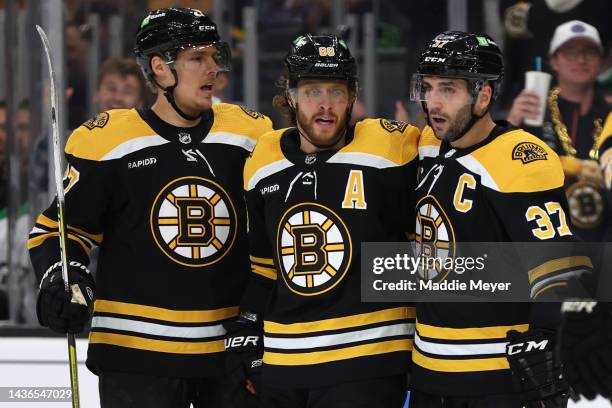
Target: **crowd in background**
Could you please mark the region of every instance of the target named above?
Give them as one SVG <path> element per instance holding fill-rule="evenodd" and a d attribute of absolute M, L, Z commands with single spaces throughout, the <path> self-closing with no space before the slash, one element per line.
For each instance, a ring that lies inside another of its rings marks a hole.
<path fill-rule="evenodd" d="M 151 9 L 172 6 L 191 7 L 212 13 L 212 0 L 141 0 L 130 2 L 115 0 L 65 0 L 64 5 L 64 38 L 65 42 L 67 129 L 74 129 L 90 117 L 92 112 L 118 108 L 142 107 L 153 100 L 133 57 L 131 40 L 138 21 Z M 494 119 L 507 119 L 519 127 L 526 114 L 521 112 L 525 71 L 536 69 L 537 56 L 543 63 L 541 69 L 553 73 L 554 87 L 563 77 L 555 63 L 556 54 L 550 52 L 550 42 L 556 27 L 568 21 L 579 20 L 593 25 L 599 32 L 601 45 L 591 82 L 597 96 L 597 108 L 607 115 L 612 101 L 612 62 L 610 48 L 609 0 L 558 1 L 465 0 L 467 31 L 487 31 L 503 48 L 507 66 L 501 98 L 493 114 Z M 16 105 L 12 126 L 8 126 L 6 103 L 0 100 L 0 244 L 0 320 L 9 320 L 7 248 L 7 203 L 10 195 L 19 192 L 19 209 L 14 231 L 17 243 L 13 248 L 13 257 L 19 269 L 11 271 L 20 293 L 9 292 L 11 296 L 20 300 L 10 304 L 19 309 L 15 323 L 34 323 L 35 281 L 30 269 L 26 246 L 27 234 L 33 223 L 32 215 L 48 204 L 49 167 L 48 158 L 49 134 L 46 130 L 33 134 L 34 123 L 46 123 L 36 116 L 26 98 Z M 353 111 L 353 121 L 369 116 L 379 116 L 406 120 L 422 128 L 426 122 L 417 113 L 421 108 L 408 101 L 408 82 L 416 67 L 416 59 L 423 47 L 438 33 L 449 27 L 452 18 L 451 1 L 443 0 L 415 1 L 393 0 L 346 0 L 344 4 L 345 12 L 360 15 L 367 12 L 376 13 L 378 58 L 377 79 L 378 99 L 376 112 L 369 112 L 359 100 Z M 241 58 L 244 44 L 244 31 L 241 10 L 244 5 L 256 6 L 259 14 L 259 49 L 274 58 L 261 59 L 259 110 L 273 118 L 276 129 L 287 125 L 272 107 L 272 97 L 278 92 L 274 84 L 282 72 L 282 50 L 286 50 L 290 40 L 302 33 L 341 33 L 362 42 L 363 32 L 351 33 L 333 25 L 333 0 L 266 0 L 256 1 L 234 0 L 223 16 L 234 57 L 234 70 L 217 82 L 215 93 L 217 101 L 244 101 Z M 88 56 L 91 51 L 92 33 L 88 17 L 93 13 L 100 15 L 100 67 L 95 92 L 87 91 Z M 122 14 L 125 31 L 122 58 L 110 58 L 110 26 L 108 16 Z M 9 186 L 8 172 L 7 137 L 10 128 L 14 129 L 15 151 L 18 157 L 19 187 Z M 587 51 L 575 51 L 572 58 L 590 58 Z M 578 160 L 588 160 L 588 147 L 586 157 L 583 151 L 576 155 Z M 20 1 L 21 11 L 29 6 L 30 1 Z M 354 50 L 363 47 L 359 44 L 349 44 Z M 532 132 L 546 131 L 546 125 Z M 7 98 L 3 91 L 0 99 Z M 610 219 L 602 221 L 608 226 Z"/>

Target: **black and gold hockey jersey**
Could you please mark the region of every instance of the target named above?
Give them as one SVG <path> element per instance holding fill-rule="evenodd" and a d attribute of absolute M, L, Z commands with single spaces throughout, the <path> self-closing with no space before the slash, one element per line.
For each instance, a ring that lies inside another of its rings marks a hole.
<path fill-rule="evenodd" d="M 272 130 L 270 120 L 262 115 L 236 105 L 218 104 L 204 114 L 200 124 L 192 128 L 178 128 L 165 123 L 151 110 L 113 110 L 101 113 L 75 130 L 68 140 L 65 150 L 68 163 L 64 181 L 65 190 L 68 259 L 88 265 L 91 248 L 96 244 L 100 249 L 96 278 L 97 291 L 90 335 L 87 365 L 95 372 L 106 370 L 180 377 L 197 377 L 219 374 L 224 368 L 224 335 L 223 322 L 236 316 L 240 299 L 249 274 L 244 272 L 249 266 L 243 186 L 243 167 L 259 136 Z M 36 219 L 28 244 L 32 261 L 39 278 L 45 269 L 59 260 L 58 228 L 55 202 Z"/>
<path fill-rule="evenodd" d="M 295 127 L 262 135 L 246 165 L 244 179 L 247 200 L 252 277 L 240 308 L 264 314 L 264 333 L 263 380 L 266 385 L 279 388 L 306 388 L 336 384 L 348 381 L 403 373 L 408 369 L 414 328 L 414 308 L 398 304 L 361 303 L 360 243 L 368 241 L 405 241 L 407 232 L 413 231 L 414 185 L 416 173 L 418 129 L 401 122 L 366 118 L 348 131 L 346 145 L 338 150 L 327 150 L 307 155 L 300 150 L 299 136 Z"/>
<path fill-rule="evenodd" d="M 564 175 L 559 158 L 547 145 L 533 135 L 500 121 L 484 141 L 465 149 L 454 149 L 447 143 L 440 143 L 429 126 L 424 129 L 419 144 L 420 167 L 416 209 L 417 219 L 415 232 L 417 245 L 430 248 L 423 253 L 436 253 L 436 248 L 447 248 L 461 242 L 549 242 L 572 240 L 572 235 L 566 215 L 568 210 L 563 188 Z M 494 395 L 514 392 L 505 352 L 506 334 L 509 330 L 526 331 L 538 314 L 537 326 L 555 325 L 555 307 L 551 316 L 546 315 L 548 305 L 537 303 L 428 303 L 417 303 L 417 319 L 413 353 L 412 382 L 414 389 L 437 395 L 458 396 Z M 533 298 L 545 296 L 547 292 L 567 285 L 569 280 L 593 267 L 586 256 L 569 256 L 557 259 L 548 259 L 546 253 L 526 254 L 517 257 L 524 268 L 518 271 L 528 280 Z"/>
<path fill-rule="evenodd" d="M 612 189 L 612 113 L 610 113 L 607 118 L 600 136 L 602 138 L 599 142 L 599 160 L 601 169 L 603 173 L 604 181 L 606 187 L 609 193 Z M 612 226 L 608 227 L 612 229 Z"/>
<path fill-rule="evenodd" d="M 565 173 L 565 191 L 569 206 L 568 216 L 573 228 L 574 233 L 585 241 L 596 242 L 604 240 L 607 231 L 612 223 L 612 204 L 608 199 L 605 190 L 598 183 L 581 176 L 581 165 L 579 160 L 590 160 L 590 151 L 598 146 L 597 138 L 603 136 L 600 132 L 602 128 L 602 124 L 610 110 L 609 104 L 605 101 L 603 93 L 596 89 L 592 106 L 586 114 L 582 114 L 580 104 L 567 100 L 560 96 L 551 98 L 560 91 L 556 88 L 550 91 L 547 103 L 547 108 L 542 127 L 526 127 L 527 131 L 537 135 L 560 156 Z M 561 133 L 565 133 L 570 139 L 569 146 L 562 140 Z M 567 151 L 574 149 L 574 153 Z"/>

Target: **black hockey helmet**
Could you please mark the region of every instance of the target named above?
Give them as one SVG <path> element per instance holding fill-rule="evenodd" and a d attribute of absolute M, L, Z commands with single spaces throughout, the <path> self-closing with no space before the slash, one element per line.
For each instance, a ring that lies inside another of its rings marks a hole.
<path fill-rule="evenodd" d="M 308 34 L 299 37 L 293 42 L 290 50 L 285 59 L 288 76 L 288 86 L 293 88 L 300 79 L 336 79 L 348 81 L 349 87 L 356 95 L 357 85 L 357 64 L 344 40 L 340 39 L 335 35 L 321 35 L 315 36 Z"/>
<path fill-rule="evenodd" d="M 502 52 L 494 41 L 487 34 L 477 34 L 458 31 L 447 31 L 436 36 L 419 57 L 417 73 L 413 77 L 413 83 L 411 87 L 411 100 L 424 100 L 419 96 L 422 89 L 420 79 L 424 76 L 436 76 L 466 79 L 470 85 L 470 91 L 473 97 L 477 96 L 485 82 L 489 82 L 493 89 L 492 100 L 499 96 L 504 73 L 504 65 Z"/>
<path fill-rule="evenodd" d="M 290 109 L 291 122 L 297 126 L 296 113 L 298 103 L 294 100 L 293 93 L 299 80 L 306 79 L 335 80 L 346 80 L 351 98 L 347 107 L 344 127 L 333 140 L 324 145 L 316 143 L 307 134 L 301 134 L 314 145 L 320 148 L 328 148 L 335 145 L 345 135 L 348 128 L 353 106 L 357 96 L 358 90 L 357 65 L 345 41 L 334 35 L 329 34 L 323 35 L 308 35 L 298 37 L 294 40 L 285 59 L 286 74 L 285 97 Z"/>
<path fill-rule="evenodd" d="M 151 11 L 142 21 L 138 29 L 134 51 L 138 63 L 141 68 L 146 79 L 159 86 L 155 80 L 150 64 L 151 58 L 155 55 L 161 56 L 170 68 L 175 78 L 175 85 L 164 89 L 166 97 L 178 113 L 186 119 L 196 119 L 185 115 L 177 106 L 171 93 L 178 83 L 178 78 L 174 65 L 179 51 L 183 49 L 201 46 L 214 46 L 216 50 L 215 60 L 219 71 L 229 71 L 231 67 L 231 52 L 228 44 L 220 40 L 215 23 L 205 14 L 199 10 L 188 8 L 164 8 L 157 10 Z"/>

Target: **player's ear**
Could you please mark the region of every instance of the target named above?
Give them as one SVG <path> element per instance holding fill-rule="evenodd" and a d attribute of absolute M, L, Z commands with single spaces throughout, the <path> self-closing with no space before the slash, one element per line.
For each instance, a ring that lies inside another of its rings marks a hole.
<path fill-rule="evenodd" d="M 479 112 L 482 112 L 491 104 L 493 91 L 492 85 L 487 81 L 483 86 L 481 90 L 478 95 L 477 106 Z"/>
<path fill-rule="evenodd" d="M 154 55 L 151 59 L 150 63 L 151 65 L 151 69 L 156 79 L 157 83 L 164 87 L 168 86 L 174 82 L 173 76 L 170 69 L 163 58 L 158 55 Z"/>

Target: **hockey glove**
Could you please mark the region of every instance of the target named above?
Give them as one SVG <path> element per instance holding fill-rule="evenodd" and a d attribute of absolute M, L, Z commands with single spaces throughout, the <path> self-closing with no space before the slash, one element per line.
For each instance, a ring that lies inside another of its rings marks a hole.
<path fill-rule="evenodd" d="M 95 294 L 95 283 L 89 271 L 84 265 L 74 261 L 68 263 L 68 278 L 70 285 L 70 293 L 66 292 L 62 276 L 61 263 L 58 262 L 48 268 L 41 281 L 37 299 L 37 316 L 40 324 L 60 333 L 79 333 L 84 329 L 89 320 Z"/>
<path fill-rule="evenodd" d="M 243 311 L 236 320 L 223 324 L 226 331 L 225 349 L 227 353 L 226 358 L 226 368 L 230 383 L 234 391 L 232 395 L 236 400 L 244 405 L 251 401 L 256 400 L 256 396 L 260 386 L 261 371 L 263 351 L 263 328 L 261 320 L 257 315 Z"/>
<path fill-rule="evenodd" d="M 507 333 L 506 354 L 512 374 L 514 384 L 521 400 L 528 407 L 548 408 L 565 407 L 569 396 L 569 387 L 563 375 L 561 362 L 555 349 L 555 332 L 551 330 L 532 329 L 522 333 L 512 330 Z"/>
<path fill-rule="evenodd" d="M 564 302 L 562 308 L 564 320 L 562 324 L 561 335 L 561 356 L 568 381 L 576 393 L 580 394 L 591 401 L 598 394 L 612 400 L 612 304 L 597 302 Z"/>

